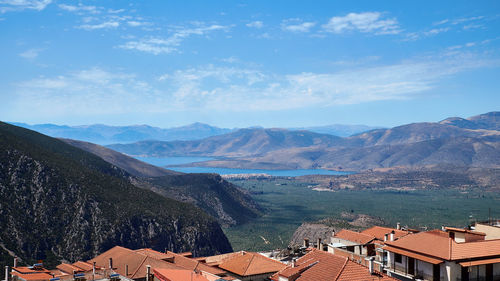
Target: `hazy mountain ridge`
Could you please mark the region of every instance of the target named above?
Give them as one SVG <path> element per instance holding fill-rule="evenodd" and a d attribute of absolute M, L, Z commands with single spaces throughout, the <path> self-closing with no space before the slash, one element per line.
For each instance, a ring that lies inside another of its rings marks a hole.
<path fill-rule="evenodd" d="M 349 137 L 343 138 L 303 131 L 292 131 L 281 129 L 247 129 L 205 139 L 188 142 L 145 142 L 123 145 L 109 145 L 110 148 L 132 155 L 164 156 L 183 155 L 215 156 L 221 158 L 216 160 L 191 164 L 197 166 L 252 168 L 318 168 L 359 170 L 399 166 L 406 167 L 415 167 L 439 164 L 452 164 L 477 167 L 500 167 L 500 133 L 499 129 L 500 120 L 498 111 L 468 118 L 465 123 L 455 118 L 447 119 L 438 123 L 414 123 L 387 129 L 377 129 Z"/>
<path fill-rule="evenodd" d="M 4 123 L 0 123 L 0 214 L 0 243 L 27 262 L 43 259 L 49 264 L 56 263 L 61 259 L 72 261 L 79 259 L 87 259 L 116 245 L 121 245 L 132 248 L 151 247 L 160 250 L 168 248 L 174 251 L 193 251 L 197 256 L 231 251 L 230 244 L 216 221 L 199 209 L 191 205 L 166 198 L 147 190 L 141 189 L 129 183 L 130 174 L 104 161 L 97 156 L 38 133 Z"/>
<path fill-rule="evenodd" d="M 118 144 L 108 145 L 107 147 L 130 155 L 139 156 L 150 156 L 155 157 L 196 155 L 213 156 L 236 157 L 259 155 L 272 151 L 294 147 L 325 147 L 343 144 L 345 140 L 336 136 L 315 133 L 307 131 L 292 131 L 284 129 L 265 129 L 258 128 L 254 129 L 241 129 L 237 131 L 223 135 L 215 136 L 200 140 L 167 142 L 157 141 L 147 141 L 130 144 Z"/>
<path fill-rule="evenodd" d="M 99 145 L 86 142 L 64 139 L 62 140 L 67 143 L 92 153 L 102 158 L 106 161 L 114 165 L 123 169 L 136 177 L 131 179 L 132 183 L 139 187 L 151 190 L 163 196 L 183 202 L 191 203 L 197 206 L 218 220 L 222 225 L 226 226 L 243 223 L 258 216 L 262 210 L 245 191 L 230 183 L 222 179 L 219 175 L 209 174 L 185 174 L 165 169 L 151 165 Z"/>
<path fill-rule="evenodd" d="M 111 126 L 99 124 L 92 125 L 74 126 L 47 124 L 41 124 L 31 125 L 23 123 L 11 123 L 11 124 L 32 130 L 54 137 L 80 140 L 100 144 L 123 143 L 128 143 L 146 140 L 164 140 L 164 141 L 200 139 L 216 135 L 224 134 L 233 131 L 230 129 L 216 127 L 201 123 L 194 123 L 189 125 L 164 129 L 156 127 L 145 125 L 117 126 Z"/>

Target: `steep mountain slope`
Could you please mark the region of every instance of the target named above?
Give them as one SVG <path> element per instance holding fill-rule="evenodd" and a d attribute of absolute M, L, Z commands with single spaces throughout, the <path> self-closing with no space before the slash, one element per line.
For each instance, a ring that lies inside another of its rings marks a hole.
<path fill-rule="evenodd" d="M 130 144 L 116 144 L 106 146 L 112 149 L 118 151 L 131 155 L 152 156 L 199 155 L 214 156 L 237 157 L 255 155 L 260 155 L 272 151 L 280 149 L 296 147 L 309 147 L 314 146 L 323 147 L 339 145 L 344 142 L 342 138 L 330 135 L 313 133 L 306 131 L 291 131 L 283 129 L 243 129 L 227 134 L 212 137 L 201 140 L 189 141 L 159 142 L 161 141 L 147 141 Z"/>
<path fill-rule="evenodd" d="M 461 128 L 470 129 L 475 129 L 496 130 L 500 130 L 500 112 L 492 112 L 488 113 L 475 116 L 465 119 L 458 117 L 454 117 L 448 118 L 438 123 L 454 126 Z"/>
<path fill-rule="evenodd" d="M 482 135 L 483 133 L 464 129 L 448 125 L 436 123 L 415 123 L 387 129 L 381 129 L 375 130 L 351 137 L 347 139 L 348 146 L 358 146 L 362 147 L 382 145 L 394 145 L 414 143 L 435 139 L 445 138 L 468 137 L 473 137 Z"/>
<path fill-rule="evenodd" d="M 160 140 L 164 141 L 183 140 L 189 140 L 200 139 L 216 135 L 219 135 L 231 132 L 231 129 L 220 128 L 201 123 L 194 123 L 189 125 L 164 129 L 145 125 L 119 126 L 110 126 L 98 124 L 94 125 L 76 126 L 71 126 L 48 124 L 44 124 L 30 125 L 22 123 L 13 123 L 11 124 L 33 130 L 53 137 L 73 139 L 91 142 L 100 144 L 123 143 L 128 143 L 146 140 Z"/>
<path fill-rule="evenodd" d="M 135 176 L 140 177 L 156 177 L 179 174 L 181 173 L 161 168 L 138 160 L 102 146 L 87 142 L 74 140 L 70 139 L 60 139 L 63 141 L 71 145 L 79 148 L 83 150 L 87 151 L 100 157 L 107 162 L 112 164 L 123 169 L 129 173 Z"/>
<path fill-rule="evenodd" d="M 166 248 L 176 251 L 192 251 L 196 255 L 204 255 L 231 251 L 231 246 L 216 221 L 194 206 L 166 198 L 151 191 L 141 189 L 129 183 L 129 174 L 94 155 L 69 145 L 61 141 L 27 130 L 0 122 L 0 243 L 27 262 L 42 259 L 57 260 L 64 259 L 68 260 L 87 259 L 115 245 L 120 245 L 132 248 L 151 247 L 160 250 Z"/>
<path fill-rule="evenodd" d="M 215 218 L 222 224 L 226 226 L 242 223 L 258 216 L 261 211 L 259 207 L 245 191 L 213 174 L 185 174 L 176 172 L 153 166 L 120 153 L 96 144 L 73 140 L 63 139 L 63 141 L 92 153 L 102 158 L 106 161 L 125 170 L 136 177 L 131 179 L 131 182 L 137 186 L 154 191 L 164 196 L 180 201 L 194 204 Z"/>

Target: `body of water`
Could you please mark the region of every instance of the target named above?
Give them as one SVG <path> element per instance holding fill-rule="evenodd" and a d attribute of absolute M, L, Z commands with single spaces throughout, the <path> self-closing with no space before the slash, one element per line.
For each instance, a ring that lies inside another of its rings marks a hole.
<path fill-rule="evenodd" d="M 273 176 L 281 176 L 292 177 L 308 175 L 336 175 L 351 174 L 348 172 L 343 172 L 327 170 L 319 169 L 309 169 L 287 170 L 278 170 L 256 169 L 249 169 L 229 168 L 207 167 L 169 167 L 167 168 L 178 172 L 189 173 L 216 173 L 221 175 L 240 174 L 267 174 Z"/>
<path fill-rule="evenodd" d="M 190 164 L 190 163 L 206 161 L 212 160 L 215 158 L 205 157 L 133 157 L 141 161 L 157 166 L 162 167 L 175 165 L 179 165 Z"/>
<path fill-rule="evenodd" d="M 137 159 L 153 165 L 184 173 L 216 173 L 221 175 L 240 174 L 267 174 L 273 176 L 283 176 L 292 177 L 308 175 L 336 175 L 349 174 L 349 172 L 343 172 L 320 169 L 309 169 L 287 170 L 278 170 L 256 169 L 223 168 L 211 167 L 181 167 L 175 165 L 181 165 L 212 160 L 215 158 L 205 157 L 165 157 L 161 158 L 153 157 L 134 157 Z"/>

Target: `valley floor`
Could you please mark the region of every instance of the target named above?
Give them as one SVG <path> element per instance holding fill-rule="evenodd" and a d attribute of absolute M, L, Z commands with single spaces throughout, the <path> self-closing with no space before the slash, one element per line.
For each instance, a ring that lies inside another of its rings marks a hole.
<path fill-rule="evenodd" d="M 333 192 L 312 190 L 312 183 L 286 178 L 230 180 L 235 184 L 249 191 L 254 199 L 266 209 L 265 215 L 245 224 L 225 229 L 225 233 L 235 250 L 267 250 L 281 248 L 286 248 L 294 231 L 304 222 L 321 220 L 327 218 L 346 218 L 346 214 L 365 214 L 382 219 L 386 225 L 395 226 L 397 222 L 412 228 L 425 229 L 440 228 L 442 224 L 461 227 L 466 225 L 475 220 L 483 220 L 492 217 L 500 217 L 500 193 L 478 188 L 471 188 L 466 191 L 454 189 L 438 189 L 416 190 L 341 190 Z"/>

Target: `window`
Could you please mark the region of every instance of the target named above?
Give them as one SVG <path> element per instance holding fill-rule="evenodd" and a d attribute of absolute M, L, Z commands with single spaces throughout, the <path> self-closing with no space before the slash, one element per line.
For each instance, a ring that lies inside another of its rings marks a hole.
<path fill-rule="evenodd" d="M 402 263 L 402 258 L 401 254 L 399 254 L 395 253 L 394 258 L 395 258 L 395 262 L 400 263 Z"/>

